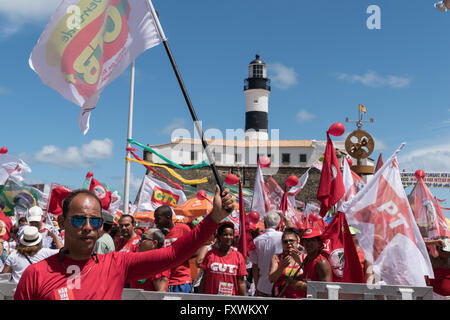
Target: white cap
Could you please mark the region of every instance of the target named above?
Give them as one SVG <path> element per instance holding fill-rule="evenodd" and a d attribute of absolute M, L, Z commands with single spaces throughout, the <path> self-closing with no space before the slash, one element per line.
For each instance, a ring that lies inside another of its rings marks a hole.
<path fill-rule="evenodd" d="M 43 213 L 42 209 L 38 206 L 32 206 L 28 211 L 28 221 L 31 222 L 37 222 L 41 221 L 43 214 Z"/>

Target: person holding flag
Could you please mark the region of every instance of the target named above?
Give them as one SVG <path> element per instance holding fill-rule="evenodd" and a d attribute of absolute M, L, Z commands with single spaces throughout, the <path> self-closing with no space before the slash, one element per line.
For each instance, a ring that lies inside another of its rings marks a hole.
<path fill-rule="evenodd" d="M 103 221 L 100 201 L 94 193 L 84 189 L 74 191 L 63 202 L 63 222 L 66 230 L 64 248 L 57 254 L 37 263 L 30 265 L 23 274 L 17 286 L 14 296 L 14 300 L 122 300 L 122 292 L 125 284 L 133 280 L 144 279 L 178 264 L 190 257 L 214 232 L 221 221 L 229 215 L 229 211 L 234 208 L 234 201 L 228 189 L 221 192 L 220 187 L 216 186 L 213 209 L 210 214 L 191 231 L 177 240 L 170 247 L 136 253 L 114 252 L 98 255 L 92 252 L 102 227 Z M 79 270 L 79 277 L 73 277 L 74 268 Z"/>

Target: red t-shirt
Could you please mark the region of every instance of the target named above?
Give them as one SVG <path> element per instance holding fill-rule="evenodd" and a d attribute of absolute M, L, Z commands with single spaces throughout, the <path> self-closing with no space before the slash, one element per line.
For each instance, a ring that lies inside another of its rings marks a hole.
<path fill-rule="evenodd" d="M 146 291 L 156 291 L 153 284 L 153 281 L 160 278 L 164 276 L 164 277 L 169 278 L 170 276 L 170 270 L 166 270 L 161 273 L 156 274 L 146 278 L 147 279 L 135 280 L 131 281 L 130 286 L 132 288 L 142 289 Z M 168 285 L 167 285 L 166 290 L 167 292 L 168 286 Z"/>
<path fill-rule="evenodd" d="M 189 260 L 187 259 L 177 266 L 173 267 L 170 271 L 169 286 L 190 283 L 192 283 L 192 281 L 190 269 Z M 188 225 L 177 223 L 170 231 L 165 237 L 164 247 L 170 246 L 176 241 L 183 235 L 191 230 Z"/>
<path fill-rule="evenodd" d="M 225 257 L 220 253 L 219 249 L 216 248 L 209 251 L 206 255 L 200 267 L 204 270 L 205 284 L 204 293 L 207 294 L 232 295 L 239 295 L 238 284 L 237 277 L 247 275 L 246 265 L 243 257 L 240 252 L 233 248 L 229 252 Z"/>
<path fill-rule="evenodd" d="M 15 300 L 55 300 L 66 299 L 89 300 L 122 300 L 122 292 L 125 284 L 135 280 L 147 278 L 179 264 L 187 259 L 210 238 L 217 227 L 216 223 L 208 216 L 191 232 L 180 238 L 171 247 L 141 252 L 112 252 L 98 256 L 98 263 L 92 258 L 81 261 L 75 261 L 64 257 L 63 261 L 58 260 L 58 255 L 54 255 L 37 263 L 33 264 L 26 268 L 17 286 L 14 297 Z"/>
<path fill-rule="evenodd" d="M 135 237 L 126 242 L 122 239 L 119 241 L 119 245 L 117 250 L 115 251 L 126 252 L 137 252 L 139 247 L 139 243 L 140 237 L 141 236 L 137 235 Z"/>

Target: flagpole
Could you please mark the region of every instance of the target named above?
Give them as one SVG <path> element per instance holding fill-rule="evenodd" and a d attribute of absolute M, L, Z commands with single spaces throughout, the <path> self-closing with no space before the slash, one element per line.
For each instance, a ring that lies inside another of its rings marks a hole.
<path fill-rule="evenodd" d="M 186 89 L 184 85 L 183 81 L 179 72 L 166 38 L 158 19 L 159 15 L 155 10 L 153 6 L 149 0 L 147 3 L 150 10 L 151 11 L 155 21 L 155 25 L 157 29 L 170 61 L 176 76 L 186 102 L 190 113 L 197 131 L 199 135 L 205 152 L 209 162 L 217 183 L 220 189 L 221 193 L 223 192 L 223 186 L 212 156 L 210 152 L 209 148 L 204 138 L 203 131 L 200 124 Z"/>
<path fill-rule="evenodd" d="M 131 65 L 130 86 L 129 108 L 128 117 L 127 145 L 127 150 L 126 157 L 130 157 L 130 153 L 129 149 L 131 146 L 129 139 L 132 139 L 132 129 L 133 115 L 134 93 L 135 67 L 135 61 L 133 61 Z M 129 210 L 128 204 L 129 202 L 129 195 L 130 173 L 130 162 L 126 160 L 125 168 L 124 191 L 124 197 L 123 204 L 124 208 L 123 210 L 124 214 L 129 214 L 128 210 Z"/>

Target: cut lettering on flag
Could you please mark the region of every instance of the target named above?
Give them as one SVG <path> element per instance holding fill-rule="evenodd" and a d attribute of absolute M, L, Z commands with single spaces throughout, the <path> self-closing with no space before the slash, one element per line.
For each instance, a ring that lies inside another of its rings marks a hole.
<path fill-rule="evenodd" d="M 320 216 L 324 217 L 331 208 L 343 197 L 345 190 L 339 163 L 335 153 L 334 146 L 327 131 L 327 141 L 324 158 L 317 195 L 317 199 L 321 202 Z"/>
<path fill-rule="evenodd" d="M 166 183 L 151 177 L 145 176 L 144 181 L 142 185 L 137 208 L 136 212 L 153 211 L 157 208 L 162 205 L 167 205 L 171 207 L 175 207 L 184 202 L 188 200 L 187 199 L 183 191 L 176 188 L 171 187 Z"/>
<path fill-rule="evenodd" d="M 399 148 L 356 196 L 341 206 L 341 210 L 345 213 L 349 224 L 362 232 L 357 234 L 359 244 L 364 253 L 366 260 L 373 265 L 374 278 L 378 279 L 378 283 L 384 283 L 390 285 L 401 285 L 422 286 L 426 285 L 424 277 L 434 278 L 431 262 L 422 237 L 417 226 L 401 181 L 396 155 L 404 145 L 403 143 Z"/>
<path fill-rule="evenodd" d="M 48 201 L 48 207 L 47 209 L 48 213 L 58 216 L 62 214 L 62 204 L 64 200 L 72 191 L 72 190 L 66 187 L 56 183 L 52 183 Z"/>
<path fill-rule="evenodd" d="M 442 210 L 438 202 L 429 189 L 422 178 L 420 177 L 413 189 L 408 197 L 410 205 L 414 215 L 414 217 L 423 237 L 429 239 L 436 239 L 442 237 L 450 237 L 450 230 L 449 230 Z"/>
<path fill-rule="evenodd" d="M 78 121 L 81 130 L 85 135 L 89 129 L 89 120 L 91 111 L 95 108 L 100 95 L 103 89 L 125 71 L 130 64 L 144 51 L 159 44 L 166 39 L 150 0 L 141 1 L 121 0 L 96 1 L 86 0 L 64 0 L 57 8 L 40 37 L 29 58 L 29 65 L 38 75 L 44 83 L 60 93 L 68 100 L 80 106 L 81 110 Z M 77 8 L 82 12 L 81 16 L 77 16 L 71 8 Z"/>
<path fill-rule="evenodd" d="M 324 231 L 321 236 L 324 241 L 324 248 L 322 251 L 327 258 L 332 269 L 332 276 L 333 282 L 358 283 L 364 283 L 364 275 L 352 237 L 344 213 L 338 211 Z"/>

